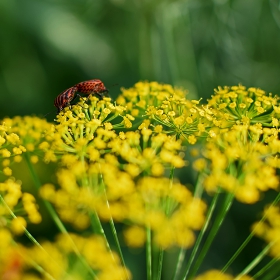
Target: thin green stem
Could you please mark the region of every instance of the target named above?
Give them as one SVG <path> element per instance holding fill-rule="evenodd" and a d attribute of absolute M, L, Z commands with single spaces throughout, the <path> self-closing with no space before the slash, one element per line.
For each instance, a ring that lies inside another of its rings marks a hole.
<path fill-rule="evenodd" d="M 267 245 L 254 259 L 235 279 L 236 280 L 238 280 L 243 276 L 247 274 L 267 255 L 267 253 L 273 244 L 271 243 Z"/>
<path fill-rule="evenodd" d="M 58 280 L 56 279 L 46 271 L 43 267 L 38 264 L 33 260 L 29 258 L 27 261 L 28 262 L 29 262 L 34 269 L 40 273 L 45 276 L 45 279 L 54 280 Z M 20 251 L 20 249 L 18 252 L 24 260 L 25 258 L 26 260 L 26 255 L 23 255 Z M 17 245 L 16 242 L 15 245 Z"/>
<path fill-rule="evenodd" d="M 203 227 L 200 232 L 197 239 L 189 259 L 187 264 L 183 275 L 184 275 L 182 279 L 186 279 L 189 273 L 191 265 L 192 265 L 200 245 L 203 238 L 207 230 L 214 211 L 217 205 L 218 200 L 220 193 L 221 192 L 217 191 L 210 205 L 206 216 L 206 220 Z M 210 244 L 206 247 L 206 242 L 200 254 L 200 256 L 201 260 L 199 259 L 197 260 L 197 264 L 202 261 L 207 252 L 210 245 L 211 244 L 209 239 L 208 243 L 209 242 Z M 211 230 L 213 231 L 214 226 Z M 216 235 L 213 235 L 213 239 L 214 237 Z"/>
<path fill-rule="evenodd" d="M 114 255 L 113 257 L 112 251 L 110 247 L 110 245 L 108 241 L 104 230 L 98 215 L 95 211 L 93 213 L 92 211 L 90 215 L 91 225 L 93 230 L 96 234 L 101 235 L 104 239 L 105 240 L 107 249 L 110 251 L 113 260 L 114 259 L 115 261 Z"/>
<path fill-rule="evenodd" d="M 126 266 L 122 251 L 118 237 L 118 235 L 115 226 L 114 221 L 111 215 L 111 211 L 110 214 L 110 218 L 109 222 L 112 233 L 117 250 L 121 259 L 122 264 L 125 268 Z M 101 169 L 100 167 L 100 175 L 102 183 L 103 190 L 105 197 L 107 203 L 106 204 L 109 211 L 110 211 L 110 206 L 107 195 L 106 188 L 102 174 Z M 127 275 L 126 273 L 126 278 L 129 279 L 128 273 Z"/>
<path fill-rule="evenodd" d="M 171 201 L 169 197 L 168 196 L 165 200 L 165 213 L 168 217 L 170 215 L 171 209 L 172 208 L 171 205 L 172 205 Z M 175 168 L 176 167 L 172 166 L 170 171 L 169 180 L 169 190 L 171 190 L 173 186 L 174 172 Z"/>
<path fill-rule="evenodd" d="M 163 249 L 160 248 L 159 251 L 158 259 L 157 270 L 157 275 L 156 279 L 159 280 L 161 280 L 162 269 L 163 261 L 164 253 Z"/>
<path fill-rule="evenodd" d="M 243 250 L 244 249 L 255 234 L 255 228 L 249 235 L 239 248 L 234 254 L 223 268 L 223 269 L 221 270 L 224 274 L 230 266 Z M 272 207 L 274 206 L 279 202 L 280 198 L 280 193 L 279 193 L 273 202 L 270 207 Z M 266 216 L 265 214 L 259 222 L 261 222 L 260 223 L 266 220 Z"/>
<path fill-rule="evenodd" d="M 269 269 L 276 263 L 278 262 L 280 258 L 274 258 L 268 263 L 253 276 L 253 279 L 257 279 L 259 277 Z"/>
<path fill-rule="evenodd" d="M 146 264 L 147 276 L 147 280 L 152 280 L 152 258 L 151 241 L 151 232 L 150 228 L 146 228 Z"/>
<path fill-rule="evenodd" d="M 218 197 L 217 194 L 213 200 L 212 199 L 212 204 L 214 203 L 214 207 L 213 205 L 211 205 L 208 211 L 208 214 L 206 218 L 206 221 L 199 235 L 195 245 L 188 263 L 185 272 L 185 274 L 187 274 L 190 267 L 194 258 L 201 241 L 206 230 L 208 226 L 213 212 L 215 208 L 216 202 Z M 181 272 L 183 262 L 185 258 L 186 253 L 186 249 L 182 248 L 181 248 L 179 253 L 178 256 L 175 271 L 172 280 L 176 280 L 179 276 L 180 270 Z M 194 193 L 194 197 L 199 198 L 201 198 L 203 192 L 203 188 L 202 184 L 203 180 L 203 175 L 204 174 L 200 173 L 196 181 L 195 189 Z"/>
<path fill-rule="evenodd" d="M 45 253 L 46 251 L 44 249 L 26 228 L 23 225 L 25 235 L 29 238 L 29 240 L 37 246 L 41 248 Z M 1 196 L 3 195 L 0 195 L 0 199 L 1 203 L 5 206 L 8 211 L 13 218 L 14 219 L 18 218 L 17 217 L 5 201 L 3 197 Z"/>
<path fill-rule="evenodd" d="M 72 244 L 73 249 L 75 253 L 78 257 L 81 262 L 87 269 L 91 275 L 95 278 L 97 278 L 96 275 L 93 270 L 85 260 L 79 251 L 76 245 L 70 236 L 67 230 L 57 214 L 55 210 L 51 204 L 48 201 L 44 200 L 43 201 L 44 204 L 59 230 L 64 234 L 66 235 L 69 240 Z M 41 186 L 41 183 L 37 174 L 34 169 L 32 164 L 28 153 L 25 153 L 24 156 L 36 189 L 39 190 Z"/>
<path fill-rule="evenodd" d="M 90 219 L 92 228 L 95 233 L 102 236 L 106 244 L 106 246 L 111 255 L 112 259 L 115 261 L 116 261 L 112 251 L 106 235 L 101 222 L 97 213 L 95 211 L 90 213 Z"/>
<path fill-rule="evenodd" d="M 155 262 L 153 263 L 157 266 L 154 277 L 152 278 L 155 279 L 159 280 L 161 279 L 163 260 L 164 254 L 164 250 L 161 248 L 159 248 L 158 255 L 158 260 Z M 169 197 L 168 196 L 165 200 L 164 204 L 165 212 L 166 215 L 169 216 L 172 210 L 171 201 Z M 169 189 L 171 190 L 173 186 L 174 172 L 175 168 L 176 167 L 172 166 L 170 171 L 169 180 Z"/>
<path fill-rule="evenodd" d="M 57 265 L 56 261 L 52 258 L 52 257 L 40 244 L 27 229 L 23 226 L 24 232 L 25 234 L 31 242 L 40 248 L 53 262 L 53 263 Z M 28 261 L 30 262 L 35 269 L 45 275 L 50 279 L 55 280 L 52 276 L 33 260 L 29 259 Z M 13 218 L 14 219 L 18 218 L 17 217 L 8 205 L 2 196 L 3 195 L 0 195 L 0 199 L 1 203 L 5 206 L 8 211 Z M 18 243 L 14 242 L 15 245 L 18 245 L 16 244 Z M 27 256 L 21 256 L 24 258 Z"/>
<path fill-rule="evenodd" d="M 69 234 L 68 233 L 64 225 L 61 221 L 53 207 L 48 201 L 44 200 L 42 201 L 50 214 L 56 225 L 61 232 L 65 234 Z M 29 154 L 25 153 L 24 155 L 32 178 L 35 186 L 36 187 L 38 191 L 39 190 L 41 186 L 41 183 L 37 174 L 34 169 L 29 157 Z"/>
<path fill-rule="evenodd" d="M 218 214 L 214 222 L 211 230 L 205 242 L 204 246 L 203 246 L 196 262 L 193 268 L 190 272 L 189 275 L 185 273 L 185 279 L 192 279 L 197 272 L 203 261 L 213 241 L 216 236 L 219 229 L 222 224 L 225 217 L 231 205 L 234 198 L 234 194 L 229 192 L 226 196 L 221 209 Z"/>
<path fill-rule="evenodd" d="M 117 233 L 115 226 L 114 221 L 111 217 L 109 222 L 111 230 L 112 232 L 115 244 L 117 247 L 118 252 L 120 256 L 122 264 L 125 267 L 126 266 L 122 252 L 120 244 Z"/>
<path fill-rule="evenodd" d="M 175 271 L 173 275 L 172 280 L 177 280 L 179 276 L 180 270 L 181 272 L 183 262 L 185 258 L 186 253 L 186 249 L 182 248 L 181 248 L 179 252 L 176 264 Z"/>

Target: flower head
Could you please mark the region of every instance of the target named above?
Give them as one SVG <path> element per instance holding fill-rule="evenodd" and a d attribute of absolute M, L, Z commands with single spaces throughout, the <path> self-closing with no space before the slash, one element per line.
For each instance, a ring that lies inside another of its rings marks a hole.
<path fill-rule="evenodd" d="M 231 127 L 235 124 L 248 125 L 259 123 L 262 123 L 262 126 L 271 127 L 278 127 L 278 123 L 276 120 L 280 118 L 279 101 L 279 97 L 268 94 L 264 91 L 260 89 L 251 87 L 247 89 L 245 86 L 239 85 L 240 86 L 224 87 L 218 87 L 210 100 L 208 100 L 208 106 L 212 108 L 216 118 L 215 123 L 220 128 Z"/>

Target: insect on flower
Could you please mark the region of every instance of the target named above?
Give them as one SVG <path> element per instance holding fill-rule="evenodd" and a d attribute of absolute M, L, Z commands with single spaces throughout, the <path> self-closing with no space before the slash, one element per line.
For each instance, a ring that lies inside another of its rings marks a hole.
<path fill-rule="evenodd" d="M 97 79 L 92 79 L 94 80 L 90 80 L 82 82 L 81 82 L 67 89 L 59 94 L 56 98 L 54 102 L 54 106 L 57 107 L 57 114 L 61 111 L 66 107 L 71 105 L 71 101 L 73 101 L 77 96 L 81 96 L 77 93 L 79 92 L 90 96 L 91 94 L 95 94 L 101 98 L 103 98 L 104 93 L 108 93 L 108 91 L 101 80 Z"/>
<path fill-rule="evenodd" d="M 70 106 L 70 102 L 75 99 L 77 95 L 76 96 L 77 89 L 75 86 L 68 89 L 67 89 L 61 93 L 57 96 L 54 102 L 54 106 L 57 107 L 57 113 L 58 113 L 64 109 L 65 107 Z"/>
<path fill-rule="evenodd" d="M 108 91 L 101 80 L 97 79 L 93 79 L 93 80 L 84 81 L 77 84 L 74 86 L 76 87 L 78 92 L 88 94 L 96 94 L 100 96 L 101 97 L 103 97 L 104 93 L 108 93 Z"/>

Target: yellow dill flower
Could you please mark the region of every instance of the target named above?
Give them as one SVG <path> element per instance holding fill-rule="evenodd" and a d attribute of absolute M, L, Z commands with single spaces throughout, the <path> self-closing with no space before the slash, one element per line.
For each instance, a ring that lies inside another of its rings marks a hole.
<path fill-rule="evenodd" d="M 132 127 L 132 123 L 129 118 L 128 118 L 124 116 L 123 119 L 123 123 L 125 128 L 131 128 Z"/>
<path fill-rule="evenodd" d="M 204 171 L 207 165 L 207 163 L 205 159 L 203 158 L 199 158 L 201 159 L 196 159 L 198 160 L 194 161 L 193 166 L 195 170 L 200 171 Z"/>
<path fill-rule="evenodd" d="M 3 169 L 3 173 L 7 176 L 11 176 L 12 174 L 12 169 L 10 167 L 6 167 Z"/>
<path fill-rule="evenodd" d="M 21 154 L 22 152 L 26 152 L 26 150 L 32 152 L 37 149 L 45 137 L 47 132 L 51 130 L 52 125 L 46 121 L 42 119 L 35 117 L 31 117 L 27 116 L 25 117 L 15 117 L 11 119 L 7 118 L 3 119 L 3 123 L 8 127 L 6 130 L 6 138 L 8 142 L 15 146 L 13 151 L 17 154 Z"/>
<path fill-rule="evenodd" d="M 39 191 L 40 196 L 45 199 L 48 200 L 52 201 L 55 195 L 55 186 L 51 184 L 46 184 L 42 186 Z"/>
<path fill-rule="evenodd" d="M 181 142 L 177 141 L 163 133 L 153 135 L 152 130 L 143 128 L 140 133 L 138 132 L 127 132 L 122 135 L 122 139 L 119 137 L 112 140 L 108 145 L 112 152 L 121 157 L 124 161 L 124 167 L 126 170 L 126 164 L 133 164 L 133 166 L 138 166 L 138 174 L 144 172 L 147 174 L 151 174 L 159 176 L 163 175 L 163 166 L 170 165 L 179 168 L 183 167 L 185 164 L 184 160 L 179 155 L 179 151 L 181 148 Z"/>
<path fill-rule="evenodd" d="M 275 139 L 267 144 L 259 142 L 260 136 L 259 132 L 251 127 L 241 126 L 234 126 L 231 130 L 219 135 L 212 141 L 207 143 L 202 153 L 206 159 L 201 159 L 195 163 L 196 169 L 208 173 L 204 181 L 204 185 L 207 191 L 214 192 L 220 187 L 229 192 L 234 192 L 237 199 L 244 203 L 255 203 L 260 199 L 261 193 L 271 189 L 278 189 L 279 181 L 273 161 L 269 159 L 276 155 L 275 145 L 280 144 L 278 139 L 274 138 Z M 273 143 L 279 143 L 274 145 Z"/>
<path fill-rule="evenodd" d="M 264 239 L 267 243 L 271 245 L 270 249 L 269 250 L 270 255 L 274 258 L 279 258 L 280 254 L 280 239 L 279 241 L 280 227 L 279 221 L 280 215 L 280 210 L 279 205 L 275 206 L 271 205 L 268 205 L 265 209 L 263 213 L 266 219 L 263 221 L 255 222 L 252 227 L 252 229 L 256 235 L 260 238 Z"/>
<path fill-rule="evenodd" d="M 39 223 L 41 220 L 41 216 L 38 211 L 38 207 L 36 203 L 35 198 L 30 194 L 26 193 L 22 193 L 21 188 L 21 182 L 17 180 L 16 182 L 14 178 L 10 178 L 2 183 L 0 183 L 0 187 L 1 203 L 0 202 L 1 223 L 6 227 L 10 228 L 12 232 L 17 235 L 21 235 L 24 231 L 27 226 L 27 222 L 35 223 Z M 17 217 L 13 214 L 16 213 Z"/>
<path fill-rule="evenodd" d="M 27 224 L 26 220 L 22 217 L 18 217 L 14 219 L 13 219 L 11 223 L 11 230 L 17 235 L 21 235 L 23 234 L 25 229 L 27 225 Z"/>
<path fill-rule="evenodd" d="M 14 133 L 12 133 L 6 136 L 7 141 L 14 145 L 18 144 L 19 142 L 20 144 L 20 139 L 18 135 Z"/>
<path fill-rule="evenodd" d="M 131 279 L 130 272 L 126 268 L 122 267 L 119 259 L 115 253 L 108 251 L 105 241 L 102 237 L 93 235 L 86 238 L 71 233 L 69 237 L 61 234 L 57 237 L 57 241 L 52 245 L 53 247 L 57 246 L 61 253 L 64 255 L 64 259 L 69 263 L 64 268 L 72 269 L 74 268 L 70 266 L 71 262 L 71 258 L 65 258 L 65 256 L 69 256 L 75 252 L 75 248 L 73 246 L 73 242 L 77 247 L 79 251 L 84 258 L 92 269 L 96 272 L 98 279 L 110 279 L 109 276 L 113 276 L 115 280 L 122 279 Z M 79 261 L 76 257 L 76 262 L 80 262 Z M 79 266 L 76 267 L 79 269 Z"/>
<path fill-rule="evenodd" d="M 2 165 L 5 167 L 9 166 L 11 162 L 10 159 L 5 159 L 3 160 L 2 161 Z"/>
<path fill-rule="evenodd" d="M 225 87 L 219 87 L 215 89 L 214 94 L 208 102 L 208 106 L 212 108 L 216 119 L 216 124 L 220 127 L 231 127 L 235 124 L 244 124 L 248 125 L 260 122 L 267 127 L 277 127 L 279 123 L 274 120 L 280 117 L 278 110 L 279 96 L 268 94 L 263 90 L 252 87 L 248 89 L 240 84 L 239 86 Z"/>
<path fill-rule="evenodd" d="M 38 207 L 36 203 L 35 197 L 31 194 L 27 193 L 24 193 L 22 197 L 23 208 L 24 208 L 28 216 L 30 222 L 33 223 L 37 224 L 41 222 L 42 219 L 40 214 L 38 211 Z"/>
<path fill-rule="evenodd" d="M 25 263 L 26 268 L 32 268 L 32 261 L 41 266 L 44 270 L 46 272 L 50 275 L 56 279 L 61 279 L 66 272 L 68 267 L 67 253 L 66 255 L 61 248 L 59 248 L 57 244 L 53 244 L 47 241 L 41 242 L 42 250 L 39 246 L 34 246 L 30 248 L 25 248 L 25 256 L 28 257 L 26 264 Z M 30 259 L 30 262 L 27 261 Z"/>
<path fill-rule="evenodd" d="M 210 280 L 214 279 L 221 280 L 231 280 L 236 279 L 235 277 L 229 274 L 223 273 L 217 270 L 210 270 L 206 272 L 205 272 L 198 276 L 193 279 L 198 280 Z M 241 280 L 253 280 L 253 278 L 247 275 L 241 275 L 243 276 L 238 276 L 238 279 Z"/>
<path fill-rule="evenodd" d="M 126 242 L 129 247 L 141 247 L 145 244 L 146 238 L 146 232 L 142 227 L 136 226 L 132 226 L 124 231 L 124 235 Z"/>
<path fill-rule="evenodd" d="M 0 137 L 0 146 L 2 146 L 6 141 L 6 139 L 1 136 Z"/>
<path fill-rule="evenodd" d="M 134 119 L 130 114 L 123 115 L 125 112 L 125 107 L 113 105 L 110 98 L 104 98 L 102 101 L 95 97 L 90 97 L 89 100 L 85 99 L 81 99 L 77 105 L 72 106 L 72 110 L 63 110 L 57 117 L 56 121 L 57 123 L 54 127 L 54 133 L 50 135 L 49 140 L 51 146 L 44 142 L 41 144 L 41 148 L 45 150 L 45 161 L 53 161 L 54 156 L 59 153 L 70 153 L 80 158 L 91 158 L 92 161 L 96 161 L 100 156 L 99 151 L 107 148 L 107 144 L 110 139 L 116 137 L 114 129 L 132 125 L 130 121 Z M 88 104 L 84 103 L 88 101 Z"/>
<path fill-rule="evenodd" d="M 186 139 L 190 144 L 194 144 L 196 141 L 196 136 L 202 136 L 205 131 L 205 129 L 212 126 L 213 117 L 212 116 L 213 114 L 209 108 L 201 106 L 200 108 L 193 102 L 183 98 L 179 99 L 172 97 L 168 97 L 159 107 L 151 106 L 146 109 L 145 115 L 153 122 L 152 126 L 156 128 L 158 124 L 162 127 L 162 131 L 166 133 L 175 135 L 179 140 L 179 138 Z"/>
<path fill-rule="evenodd" d="M 0 247 L 0 275 L 1 279 L 22 279 L 22 273 L 23 263 L 24 261 L 22 256 L 21 251 L 19 246 L 15 245 L 12 234 L 6 229 L 1 227 L 0 230 L 0 240 L 1 238 Z"/>
<path fill-rule="evenodd" d="M 30 158 L 30 160 L 32 164 L 36 164 L 39 160 L 39 157 L 36 155 L 32 155 Z"/>
<path fill-rule="evenodd" d="M 170 181 L 166 178 L 159 178 L 145 177 L 138 180 L 134 193 L 121 197 L 119 203 L 122 202 L 127 210 L 124 217 L 125 220 L 131 221 L 133 226 L 125 231 L 125 237 L 128 243 L 134 246 L 141 246 L 145 241 L 144 237 L 138 241 L 134 241 L 132 233 L 136 232 L 142 236 L 142 232 L 141 228 L 148 227 L 153 231 L 154 241 L 157 245 L 163 248 L 168 248 L 174 246 L 184 247 L 186 248 L 191 246 L 195 239 L 193 231 L 201 228 L 204 222 L 205 205 L 200 200 L 194 200 L 190 192 L 183 186 L 177 183 L 170 186 Z"/>
<path fill-rule="evenodd" d="M 2 183 L 0 183 L 0 191 L 5 201 L 10 208 L 11 208 L 15 207 L 18 203 L 19 200 L 22 196 L 21 187 L 21 183 L 18 181 L 13 180 L 15 179 L 9 179 Z"/>
<path fill-rule="evenodd" d="M 228 274 L 225 274 L 217 270 L 211 270 L 206 272 L 194 278 L 196 280 L 214 280 L 212 279 L 221 280 L 233 280 L 234 278 L 234 277 Z"/>
<path fill-rule="evenodd" d="M 153 106 L 157 107 L 161 105 L 164 101 L 170 97 L 172 97 L 179 100 L 179 99 L 184 98 L 185 94 L 187 93 L 182 90 L 174 88 L 170 85 L 162 84 L 155 82 L 138 82 L 132 88 L 126 89 L 122 88 L 121 91 L 122 91 L 121 95 L 117 99 L 117 104 L 124 106 L 126 106 L 127 110 L 131 112 L 134 117 L 141 117 L 149 106 Z"/>
<path fill-rule="evenodd" d="M 172 133 L 178 138 L 182 137 L 186 139 L 187 136 L 196 135 L 201 135 L 203 131 L 200 126 L 209 127 L 213 119 L 211 109 L 205 107 L 197 108 L 199 101 L 191 101 L 186 99 L 184 91 L 174 88 L 169 85 L 163 85 L 153 82 L 139 82 L 131 88 L 126 90 L 122 89 L 122 93 L 116 102 L 126 107 L 129 113 L 137 107 L 138 117 L 144 117 L 149 118 L 149 123 L 154 127 L 156 132 Z M 123 120 L 127 123 L 125 127 L 131 127 L 131 125 L 126 118 Z M 140 130 L 146 125 L 146 119 L 139 127 Z M 191 144 L 194 144 L 196 138 L 189 138 Z M 201 129 L 197 129 L 199 125 Z M 134 118 L 137 115 L 133 114 Z"/>

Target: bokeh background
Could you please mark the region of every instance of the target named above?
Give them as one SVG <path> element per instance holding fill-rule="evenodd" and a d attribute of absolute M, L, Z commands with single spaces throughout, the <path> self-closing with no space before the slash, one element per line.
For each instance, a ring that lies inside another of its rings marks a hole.
<path fill-rule="evenodd" d="M 120 93 L 120 87 L 130 87 L 139 80 L 151 80 L 183 87 L 189 90 L 190 97 L 207 99 L 212 94 L 214 87 L 241 83 L 246 86 L 255 86 L 276 94 L 280 94 L 280 0 L 115 0 L 0 0 L 0 119 L 6 116 L 23 115 L 34 115 L 43 116 L 49 112 L 48 119 L 53 120 L 55 116 L 54 99 L 63 90 L 81 81 L 96 78 L 100 78 L 110 90 L 110 94 L 114 98 Z M 249 225 L 253 223 L 267 201 L 264 200 L 251 207 L 235 202 L 202 269 L 221 268 L 242 242 L 249 232 Z M 234 265 L 231 272 L 238 273 L 258 253 L 262 245 L 256 240 Z M 145 268 L 143 255 L 142 262 L 132 262 L 128 265 L 139 276 L 134 279 L 143 279 Z M 166 255 L 164 266 L 167 280 L 170 267 L 174 265 L 176 250 Z M 189 171 L 180 175 L 183 182 L 188 181 Z"/>
<path fill-rule="evenodd" d="M 0 0 L 0 117 L 31 114 L 44 115 L 50 111 L 54 112 L 48 119 L 53 119 L 55 112 L 52 101 L 61 91 L 81 81 L 99 77 L 110 90 L 112 97 L 116 97 L 122 87 L 129 87 L 139 80 L 154 80 L 188 88 L 192 98 L 209 97 L 218 85 L 231 85 L 241 83 L 247 86 L 255 86 L 274 93 L 280 93 L 280 13 L 279 0 L 130 0 Z"/>

